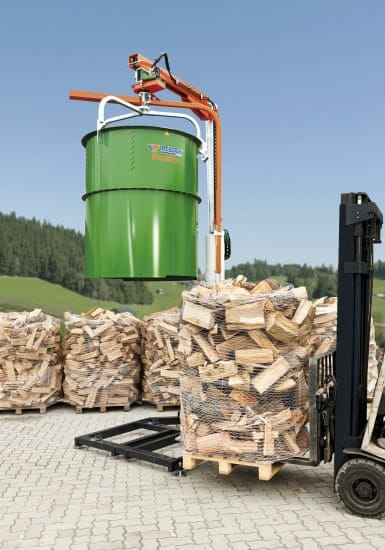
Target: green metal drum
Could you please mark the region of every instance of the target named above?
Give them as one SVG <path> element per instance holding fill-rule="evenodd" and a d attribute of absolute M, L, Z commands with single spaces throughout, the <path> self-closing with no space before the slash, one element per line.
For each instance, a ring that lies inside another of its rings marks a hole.
<path fill-rule="evenodd" d="M 197 195 L 198 179 L 197 157 L 200 143 L 198 139 L 183 132 L 156 127 L 136 126 L 117 126 L 100 131 L 98 139 L 95 131 L 88 134 L 81 140 L 86 149 L 86 193 L 83 198 L 86 202 L 86 220 L 85 253 L 86 277 L 137 279 L 192 279 L 197 277 L 197 206 L 200 200 Z"/>

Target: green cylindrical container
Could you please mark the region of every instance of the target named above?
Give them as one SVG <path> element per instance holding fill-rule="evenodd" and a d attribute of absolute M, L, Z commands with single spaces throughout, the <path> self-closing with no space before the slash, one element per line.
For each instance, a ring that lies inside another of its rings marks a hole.
<path fill-rule="evenodd" d="M 148 126 L 118 126 L 100 131 L 98 139 L 95 131 L 88 134 L 81 140 L 86 149 L 86 193 L 83 197 L 86 203 L 86 222 L 85 251 L 86 277 L 137 279 L 194 279 L 197 275 L 197 236 L 198 174 L 197 159 L 200 142 L 195 137 L 180 131 Z"/>

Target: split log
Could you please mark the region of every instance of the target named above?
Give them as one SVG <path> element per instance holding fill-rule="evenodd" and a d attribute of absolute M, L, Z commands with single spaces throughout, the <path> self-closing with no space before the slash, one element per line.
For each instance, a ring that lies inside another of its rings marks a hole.
<path fill-rule="evenodd" d="M 297 343 L 299 339 L 299 333 L 298 326 L 294 322 L 287 318 L 282 314 L 278 311 L 268 313 L 266 325 L 266 332 L 275 340 L 279 342 L 289 343 L 293 342 Z"/>
<path fill-rule="evenodd" d="M 202 383 L 215 381 L 234 376 L 238 374 L 238 369 L 236 363 L 233 361 L 219 361 L 215 364 L 210 364 L 198 367 L 199 377 Z"/>
<path fill-rule="evenodd" d="M 275 290 L 279 289 L 279 284 L 275 281 L 271 279 L 267 279 L 261 281 L 253 286 L 250 291 L 250 294 L 255 294 L 270 293 Z"/>
<path fill-rule="evenodd" d="M 274 354 L 278 353 L 272 341 L 260 330 L 252 330 L 248 333 L 248 337 L 252 339 L 260 348 L 268 348 L 272 349 Z"/>
<path fill-rule="evenodd" d="M 214 362 L 219 360 L 220 358 L 213 347 L 210 344 L 201 334 L 193 334 L 192 336 L 199 348 L 202 351 L 209 361 Z"/>
<path fill-rule="evenodd" d="M 290 371 L 291 367 L 287 360 L 283 357 L 279 357 L 274 363 L 273 362 L 270 368 L 266 368 L 254 377 L 251 382 L 254 387 L 258 391 L 259 395 L 264 393 L 288 372 Z"/>
<path fill-rule="evenodd" d="M 246 373 L 237 373 L 239 374 L 233 376 L 229 376 L 228 383 L 231 389 L 232 388 L 242 390 L 249 391 L 250 387 L 250 376 L 248 372 L 244 372 Z"/>
<path fill-rule="evenodd" d="M 239 349 L 235 351 L 235 360 L 237 364 L 244 366 L 250 366 L 264 364 L 272 364 L 274 357 L 272 349 L 266 348 L 261 348 L 253 347 L 255 348 Z"/>
<path fill-rule="evenodd" d="M 313 303 L 309 300 L 301 300 L 301 301 L 298 306 L 292 319 L 292 322 L 298 325 L 301 325 L 308 317 L 314 313 L 315 313 Z"/>
<path fill-rule="evenodd" d="M 253 344 L 253 340 L 250 339 L 248 335 L 242 334 L 235 334 L 234 336 L 226 338 L 220 343 L 215 346 L 216 350 L 222 359 L 228 359 L 233 358 L 236 351 L 247 348 L 251 347 Z M 228 335 L 228 333 L 225 334 Z"/>
<path fill-rule="evenodd" d="M 225 313 L 225 320 L 228 330 L 251 330 L 265 327 L 265 301 L 261 300 L 256 300 L 251 302 L 233 306 L 226 308 Z"/>
<path fill-rule="evenodd" d="M 193 324 L 206 329 L 212 329 L 215 323 L 215 315 L 214 311 L 191 302 L 184 302 L 183 307 L 182 313 L 182 317 L 183 321 Z"/>

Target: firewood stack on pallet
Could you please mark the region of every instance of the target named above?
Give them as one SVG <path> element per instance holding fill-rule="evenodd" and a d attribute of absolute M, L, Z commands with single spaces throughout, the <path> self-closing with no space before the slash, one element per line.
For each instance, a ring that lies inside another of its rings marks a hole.
<path fill-rule="evenodd" d="M 312 355 L 317 356 L 327 353 L 332 353 L 336 348 L 337 322 L 337 297 L 323 297 L 314 301 L 315 311 L 315 316 L 311 335 Z"/>
<path fill-rule="evenodd" d="M 142 399 L 159 406 L 172 406 L 179 405 L 180 401 L 179 377 L 180 363 L 177 355 L 178 337 L 181 320 L 181 311 L 178 307 L 144 317 L 142 325 L 142 341 L 143 345 L 142 358 L 143 367 Z"/>
<path fill-rule="evenodd" d="M 303 454 L 308 448 L 308 402 L 307 369 L 310 352 L 310 337 L 315 309 L 304 288 L 279 287 L 274 281 L 266 280 L 254 285 L 247 282 L 245 277 L 240 276 L 235 280 L 226 280 L 211 286 L 202 284 L 183 294 L 182 327 L 179 333 L 179 351 L 181 359 L 181 430 L 186 451 L 199 455 L 233 457 L 250 462 L 273 462 Z"/>
<path fill-rule="evenodd" d="M 371 320 L 370 334 L 369 345 L 368 370 L 367 390 L 368 396 L 372 399 L 374 395 L 374 392 L 378 377 L 379 371 L 377 356 L 377 347 L 375 337 L 375 329 L 373 319 L 372 317 Z"/>
<path fill-rule="evenodd" d="M 313 347 L 312 355 L 317 356 L 326 353 L 332 352 L 336 349 L 337 341 L 337 297 L 323 297 L 313 302 L 316 308 L 315 317 L 311 337 L 312 349 Z M 367 387 L 368 398 L 373 398 L 374 391 L 378 376 L 378 365 L 376 357 L 376 353 L 377 347 L 375 339 L 375 331 L 373 319 L 371 319 L 369 346 L 368 366 Z"/>
<path fill-rule="evenodd" d="M 66 336 L 63 391 L 65 400 L 71 404 L 81 408 L 99 408 L 104 411 L 106 407 L 117 406 L 128 406 L 139 398 L 138 384 L 140 379 L 140 333 L 139 322 L 131 313 L 116 313 L 98 308 L 90 312 L 79 315 L 65 313 Z"/>
<path fill-rule="evenodd" d="M 24 409 L 37 408 L 45 411 L 46 407 L 55 403 L 61 398 L 62 375 L 60 337 L 60 320 L 45 314 L 38 308 L 30 312 L 20 312 L 0 313 L 0 409 L 13 409 L 20 412 Z"/>

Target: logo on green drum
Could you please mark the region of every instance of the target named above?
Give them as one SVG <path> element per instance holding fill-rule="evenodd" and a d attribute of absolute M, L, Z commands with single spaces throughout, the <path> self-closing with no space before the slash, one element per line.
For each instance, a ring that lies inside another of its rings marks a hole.
<path fill-rule="evenodd" d="M 172 162 L 178 161 L 183 155 L 183 149 L 175 146 L 160 144 L 147 144 L 147 148 L 150 153 L 152 153 L 152 160 L 166 160 L 167 157 L 170 157 L 174 160 L 168 159 Z"/>

